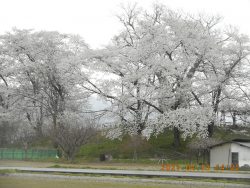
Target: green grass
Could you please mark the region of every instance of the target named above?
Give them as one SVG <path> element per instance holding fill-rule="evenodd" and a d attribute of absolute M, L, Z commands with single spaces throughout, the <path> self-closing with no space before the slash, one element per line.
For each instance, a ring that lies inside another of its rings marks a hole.
<path fill-rule="evenodd" d="M 25 188 L 29 187 L 36 188 L 69 188 L 67 187 L 74 188 L 118 188 L 116 187 L 123 188 L 183 188 L 188 187 L 203 188 L 207 188 L 212 186 L 197 185 L 192 186 L 188 185 L 167 184 L 151 183 L 137 183 L 111 182 L 105 181 L 107 182 L 102 182 L 87 180 L 77 180 L 51 179 L 28 178 L 14 177 L 6 177 L 0 176 L 0 187 L 3 188 Z M 218 188 L 221 186 L 213 186 L 214 188 Z"/>
<path fill-rule="evenodd" d="M 2 169 L 4 170 L 0 170 L 0 175 L 4 175 L 8 174 L 15 173 L 18 171 L 14 169 Z"/>

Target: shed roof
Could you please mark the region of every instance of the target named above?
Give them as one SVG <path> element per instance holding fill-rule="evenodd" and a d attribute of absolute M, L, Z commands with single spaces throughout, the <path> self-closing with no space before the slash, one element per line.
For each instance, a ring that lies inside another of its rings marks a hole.
<path fill-rule="evenodd" d="M 239 139 L 234 139 L 231 141 L 238 142 L 246 142 L 250 143 L 250 139 L 246 139 L 238 138 Z"/>
<path fill-rule="evenodd" d="M 243 144 L 246 143 L 250 143 L 250 139 L 242 139 L 238 138 L 240 139 L 233 139 L 229 141 L 221 142 L 221 143 L 210 146 L 210 149 L 215 147 L 223 145 L 229 143 L 234 143 L 244 147 L 250 148 L 250 146 Z"/>

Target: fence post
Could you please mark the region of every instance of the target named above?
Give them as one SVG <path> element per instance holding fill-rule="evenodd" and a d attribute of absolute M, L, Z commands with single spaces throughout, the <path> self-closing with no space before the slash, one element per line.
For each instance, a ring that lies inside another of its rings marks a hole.
<path fill-rule="evenodd" d="M 171 165 L 171 171 L 175 171 L 175 164 L 173 162 Z"/>
<path fill-rule="evenodd" d="M 221 166 L 221 171 L 224 171 L 225 168 L 223 163 Z"/>
<path fill-rule="evenodd" d="M 179 164 L 178 163 L 174 166 L 176 166 L 176 170 L 179 171 L 181 170 L 181 168 Z"/>
<path fill-rule="evenodd" d="M 206 166 L 206 170 L 209 171 L 210 171 L 210 165 L 208 163 Z"/>
<path fill-rule="evenodd" d="M 170 164 L 166 164 L 166 171 L 170 171 Z"/>
<path fill-rule="evenodd" d="M 234 171 L 234 164 L 231 164 L 230 170 L 233 171 Z"/>
<path fill-rule="evenodd" d="M 236 164 L 235 166 L 235 170 L 238 171 L 239 169 L 239 164 Z"/>
<path fill-rule="evenodd" d="M 161 167 L 162 165 L 161 170 L 164 171 L 164 166 L 165 166 L 162 162 L 162 164 Z"/>

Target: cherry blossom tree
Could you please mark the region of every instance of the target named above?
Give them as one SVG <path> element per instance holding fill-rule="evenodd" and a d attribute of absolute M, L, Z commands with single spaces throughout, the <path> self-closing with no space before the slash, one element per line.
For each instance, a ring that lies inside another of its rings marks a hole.
<path fill-rule="evenodd" d="M 56 148 L 60 148 L 66 150 L 59 141 L 62 137 L 59 135 L 68 136 L 77 136 L 70 133 L 72 131 L 78 132 L 77 142 L 72 142 L 71 147 L 74 143 L 76 148 L 79 144 L 83 144 L 82 140 L 87 141 L 91 135 L 88 131 L 90 127 L 85 129 L 75 125 L 72 119 L 72 128 L 65 113 L 75 114 L 75 116 L 82 113 L 88 109 L 88 93 L 78 86 L 84 83 L 84 57 L 88 47 L 82 39 L 78 36 L 43 31 L 39 32 L 35 32 L 31 30 L 22 30 L 14 29 L 14 30 L 1 36 L 0 40 L 1 58 L 1 85 L 5 86 L 1 93 L 1 105 L 2 111 L 1 118 L 10 121 L 19 121 L 19 130 L 23 130 L 20 133 L 36 133 L 36 138 L 41 137 L 43 133 L 43 126 L 51 130 L 47 136 L 50 136 Z M 76 153 L 74 148 L 74 153 L 70 152 L 70 158 Z M 61 125 L 67 120 L 67 127 Z M 29 138 L 29 134 L 24 137 Z M 87 136 L 82 130 L 86 131 Z M 64 116 L 67 119 L 63 120 Z M 32 138 L 35 136 L 32 134 Z"/>
<path fill-rule="evenodd" d="M 54 128 L 57 126 L 57 117 L 64 112 L 65 109 L 77 100 L 85 100 L 87 96 L 84 92 L 78 89 L 77 85 L 80 81 L 79 78 L 81 73 L 82 61 L 80 57 L 87 48 L 87 46 L 81 38 L 77 36 L 60 34 L 57 32 L 34 32 L 30 30 L 20 30 L 14 29 L 13 31 L 2 36 L 1 35 L 2 61 L 11 65 L 13 64 L 13 67 L 10 66 L 9 71 L 13 75 L 10 82 L 12 86 L 11 90 L 11 94 L 15 100 L 13 103 L 14 111 L 21 113 L 26 117 L 29 123 L 36 129 L 38 133 L 41 133 L 41 128 L 44 120 L 44 116 L 50 117 L 52 120 Z M 2 75 L 2 79 L 7 87 L 7 82 Z"/>
<path fill-rule="evenodd" d="M 103 84 L 99 80 L 98 84 L 91 82 L 89 87 L 91 91 L 105 98 L 116 102 L 111 104 L 116 104 L 116 111 L 124 111 L 128 112 L 134 110 L 133 105 L 136 105 L 137 115 L 134 119 L 140 119 L 140 114 L 144 114 L 148 108 L 156 121 L 146 124 L 142 128 L 147 134 L 151 134 L 155 129 L 163 131 L 164 127 L 172 128 L 174 134 L 176 147 L 180 144 L 180 133 L 185 136 L 199 135 L 203 137 L 212 136 L 216 115 L 221 97 L 221 92 L 225 90 L 224 84 L 229 82 L 233 72 L 245 61 L 249 52 L 248 38 L 233 31 L 224 31 L 219 29 L 220 17 L 197 16 L 185 15 L 168 9 L 162 5 L 156 4 L 151 12 L 143 11 L 135 5 L 124 8 L 124 13 L 118 16 L 119 19 L 124 26 L 124 30 L 113 39 L 113 43 L 92 56 L 93 64 L 97 70 L 116 75 L 116 78 L 111 82 Z M 137 121 L 134 125 L 137 130 L 140 125 L 139 121 Z M 210 94 L 213 101 L 206 100 Z M 128 101 L 135 101 L 129 104 Z M 122 91 L 122 95 L 117 94 Z"/>

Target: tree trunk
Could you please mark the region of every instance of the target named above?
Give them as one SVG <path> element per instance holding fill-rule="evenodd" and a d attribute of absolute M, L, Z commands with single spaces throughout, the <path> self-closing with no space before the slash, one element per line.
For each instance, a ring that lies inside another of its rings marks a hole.
<path fill-rule="evenodd" d="M 36 134 L 38 138 L 42 138 L 43 136 L 42 128 L 42 124 L 39 120 L 36 124 L 35 130 L 36 132 Z"/>
<path fill-rule="evenodd" d="M 67 160 L 72 163 L 74 160 L 74 156 L 75 158 L 74 154 L 67 154 L 68 156 L 67 155 Z"/>
<path fill-rule="evenodd" d="M 210 139 L 213 135 L 214 131 L 214 121 L 211 121 L 208 126 L 208 136 Z"/>
<path fill-rule="evenodd" d="M 52 116 L 53 125 L 54 131 L 56 131 L 57 125 L 57 117 L 54 113 Z"/>
<path fill-rule="evenodd" d="M 231 123 L 233 123 L 233 127 L 236 128 L 237 127 L 236 122 L 236 112 L 234 110 L 232 113 L 232 118 L 233 122 Z"/>
<path fill-rule="evenodd" d="M 215 115 L 217 114 L 219 107 L 220 99 L 222 90 L 221 86 L 218 86 L 217 90 L 214 93 L 212 97 L 212 101 L 213 111 Z M 208 136 L 209 138 L 213 136 L 215 123 L 213 119 L 208 125 Z"/>
<path fill-rule="evenodd" d="M 44 106 L 40 105 L 39 112 L 40 116 L 37 120 L 36 126 L 37 130 L 36 129 L 37 133 L 37 136 L 40 138 L 44 137 L 43 136 L 42 128 L 43 126 L 43 107 Z"/>
<path fill-rule="evenodd" d="M 179 132 L 178 128 L 174 127 L 173 131 L 174 135 L 174 144 L 173 142 L 174 147 L 178 148 L 179 146 L 180 148 L 180 130 Z"/>
<path fill-rule="evenodd" d="M 221 125 L 225 126 L 225 121 L 226 123 L 225 118 L 225 111 L 223 110 L 221 110 L 221 114 L 220 123 Z"/>
<path fill-rule="evenodd" d="M 133 156 L 133 160 L 137 160 L 138 158 L 137 150 L 138 149 L 134 148 Z"/>
<path fill-rule="evenodd" d="M 28 143 L 25 142 L 24 145 L 24 154 L 25 152 L 24 160 L 27 160 L 28 158 L 28 147 L 29 149 Z"/>

